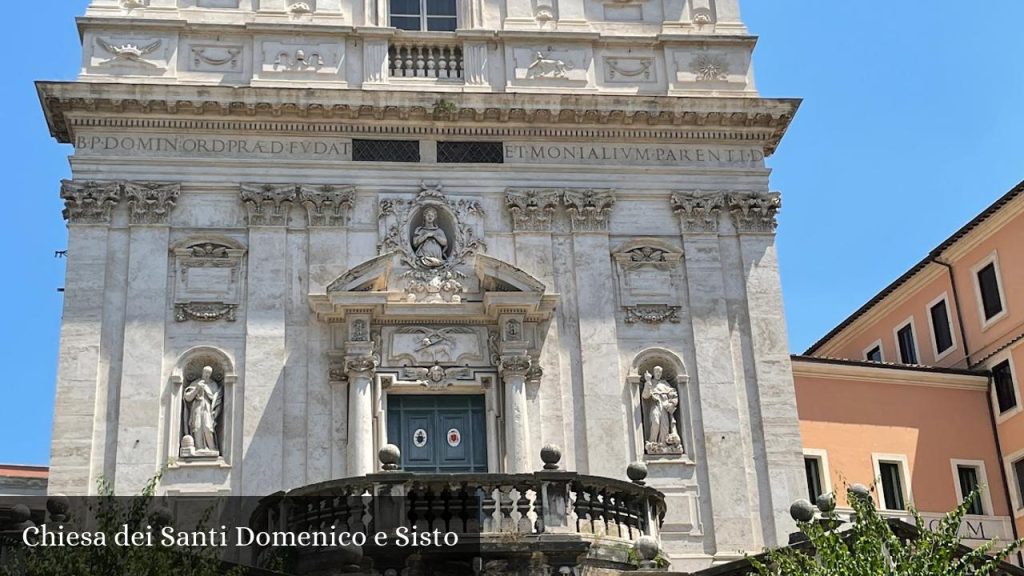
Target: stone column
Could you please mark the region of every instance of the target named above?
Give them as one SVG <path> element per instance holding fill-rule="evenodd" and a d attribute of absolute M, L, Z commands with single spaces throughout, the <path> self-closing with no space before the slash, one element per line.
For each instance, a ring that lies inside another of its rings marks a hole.
<path fill-rule="evenodd" d="M 64 217 L 68 223 L 69 236 L 56 397 L 50 463 L 49 492 L 70 495 L 95 494 L 95 482 L 102 469 L 102 462 L 93 462 L 93 442 L 104 442 L 103 438 L 93 439 L 95 420 L 97 386 L 102 354 L 101 339 L 103 319 L 111 212 L 122 198 L 121 186 L 114 182 L 91 182 L 63 181 L 60 196 L 65 201 Z"/>
<path fill-rule="evenodd" d="M 286 269 L 287 244 L 286 240 L 289 215 L 296 193 L 296 187 L 289 185 L 260 185 L 242 184 L 241 198 L 247 210 L 249 229 L 249 252 L 246 309 L 246 331 L 242 410 L 242 454 L 236 460 L 242 471 L 241 478 L 242 495 L 270 494 L 282 487 L 284 420 L 284 380 L 286 317 L 285 305 L 289 282 Z"/>
<path fill-rule="evenodd" d="M 160 444 L 161 436 L 159 428 L 163 385 L 165 381 L 163 367 L 168 299 L 169 217 L 180 193 L 179 184 L 129 182 L 124 185 L 129 211 L 130 235 L 122 367 L 118 410 L 116 468 L 114 483 L 115 492 L 122 495 L 137 494 L 160 469 L 161 460 L 166 454 Z"/>
<path fill-rule="evenodd" d="M 345 366 L 348 383 L 348 416 L 347 475 L 352 476 L 363 476 L 373 473 L 375 469 L 372 402 L 373 380 L 377 364 L 374 358 L 368 354 L 359 354 L 346 357 Z"/>
<path fill-rule="evenodd" d="M 531 357 L 524 355 L 509 355 L 500 358 L 499 371 L 504 384 L 505 400 L 505 409 L 504 413 L 506 453 L 506 473 L 526 473 L 532 471 L 530 450 L 528 409 L 526 393 L 526 377 L 531 365 Z"/>
<path fill-rule="evenodd" d="M 569 218 L 572 232 L 574 271 L 577 290 L 577 313 L 581 346 L 581 374 L 583 386 L 582 411 L 576 410 L 576 421 L 586 425 L 587 474 L 618 478 L 630 459 L 626 417 L 629 399 L 620 367 L 615 305 L 614 282 L 609 235 L 609 218 L 616 199 L 612 190 L 566 190 L 562 196 Z"/>
<path fill-rule="evenodd" d="M 755 456 L 755 462 L 764 462 L 763 476 L 770 481 L 770 494 L 761 493 L 762 507 L 771 510 L 775 526 L 765 526 L 767 545 L 782 545 L 796 528 L 788 509 L 793 501 L 805 495 L 805 474 L 802 461 L 802 448 L 775 243 L 776 216 L 781 207 L 781 196 L 777 193 L 738 193 L 729 195 L 728 202 L 739 240 L 756 376 L 755 392 L 763 429 L 764 459 Z"/>
<path fill-rule="evenodd" d="M 706 533 L 714 535 L 715 553 L 733 554 L 741 550 L 749 550 L 755 542 L 753 531 L 754 511 L 750 503 L 750 494 L 757 488 L 748 484 L 748 462 L 753 458 L 744 442 L 744 434 L 750 434 L 740 424 L 744 419 L 740 399 L 738 376 L 735 372 L 719 234 L 719 217 L 725 200 L 721 193 L 676 193 L 672 198 L 672 205 L 680 219 L 683 239 L 696 364 L 690 376 L 696 384 L 703 430 L 697 432 L 699 443 L 703 445 L 711 518 L 707 518 Z"/>

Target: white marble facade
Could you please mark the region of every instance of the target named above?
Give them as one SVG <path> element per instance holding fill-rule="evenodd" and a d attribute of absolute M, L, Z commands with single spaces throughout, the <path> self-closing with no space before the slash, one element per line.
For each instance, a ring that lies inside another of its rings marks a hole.
<path fill-rule="evenodd" d="M 669 509 L 660 538 L 677 568 L 696 568 L 783 541 L 792 527 L 787 506 L 806 490 L 774 240 L 780 197 L 770 192 L 764 158 L 772 153 L 796 108 L 796 101 L 757 98 L 749 69 L 753 42 L 739 21 L 735 0 L 553 1 L 462 2 L 459 31 L 419 40 L 464 43 L 465 77 L 458 82 L 388 75 L 388 53 L 401 38 L 361 3 L 320 0 L 299 6 L 284 0 L 95 0 L 83 21 L 84 65 L 79 83 L 40 83 L 40 93 L 53 135 L 73 145 L 73 178 L 62 185 L 70 238 L 50 487 L 53 493 L 88 494 L 104 476 L 122 493 L 133 493 L 163 467 L 162 492 L 257 495 L 377 470 L 376 450 L 387 442 L 386 401 L 393 394 L 482 394 L 486 399 L 489 471 L 539 471 L 542 445 L 561 445 L 566 469 L 622 479 L 631 461 L 646 460 L 652 485 L 666 493 Z M 656 365 L 678 392 L 677 424 L 682 448 L 647 454 L 642 383 Z M 416 141 L 420 162 L 388 163 L 355 159 L 353 141 L 363 139 Z M 446 164 L 438 159 L 438 141 L 495 142 L 503 162 Z M 193 424 L 196 389 L 208 394 L 198 413 L 215 415 L 215 431 Z M 385 63 L 370 71 L 376 41 Z M 181 437 L 203 435 L 197 450 Z"/>

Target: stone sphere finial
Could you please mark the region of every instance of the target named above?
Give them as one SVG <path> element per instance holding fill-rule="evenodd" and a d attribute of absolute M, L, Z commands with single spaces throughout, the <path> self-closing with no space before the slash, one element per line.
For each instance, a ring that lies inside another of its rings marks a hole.
<path fill-rule="evenodd" d="M 49 514 L 51 520 L 59 523 L 65 521 L 70 507 L 70 501 L 65 495 L 53 495 L 48 498 L 46 504 L 46 508 Z"/>
<path fill-rule="evenodd" d="M 23 523 L 31 521 L 31 510 L 26 504 L 16 504 L 10 508 L 10 515 L 13 522 L 18 523 Z"/>
<path fill-rule="evenodd" d="M 655 560 L 660 552 L 660 545 L 656 539 L 649 535 L 645 535 L 639 537 L 634 543 L 633 547 L 640 561 L 640 569 L 652 569 L 657 567 Z"/>
<path fill-rule="evenodd" d="M 836 499 L 835 494 L 830 492 L 831 493 L 824 493 L 818 496 L 815 503 L 818 509 L 823 513 L 830 513 L 834 511 L 836 507 Z"/>
<path fill-rule="evenodd" d="M 798 522 L 805 523 L 814 520 L 815 508 L 807 499 L 798 499 L 791 505 L 790 510 L 791 517 Z"/>
<path fill-rule="evenodd" d="M 562 457 L 562 451 L 560 447 L 554 444 L 546 444 L 541 450 L 541 458 L 544 463 L 544 470 L 559 470 L 559 463 Z"/>
<path fill-rule="evenodd" d="M 387 444 L 380 449 L 378 453 L 378 457 L 384 471 L 396 471 L 400 469 L 401 453 L 399 447 L 393 444 Z"/>
<path fill-rule="evenodd" d="M 161 505 L 154 508 L 149 515 L 149 520 L 152 525 L 156 527 L 163 527 L 170 526 L 173 521 L 173 515 L 170 509 L 167 506 Z"/>
<path fill-rule="evenodd" d="M 641 486 L 645 485 L 645 480 L 648 475 L 648 468 L 646 463 L 642 461 L 637 461 L 628 465 L 626 472 L 628 478 L 634 483 Z"/>
<path fill-rule="evenodd" d="M 867 486 L 857 483 L 850 486 L 849 485 L 848 492 L 852 498 L 869 499 L 871 498 L 871 490 Z"/>

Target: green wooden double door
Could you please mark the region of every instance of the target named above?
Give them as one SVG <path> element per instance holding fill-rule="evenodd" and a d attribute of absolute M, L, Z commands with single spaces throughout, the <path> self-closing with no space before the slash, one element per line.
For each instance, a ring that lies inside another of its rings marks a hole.
<path fill-rule="evenodd" d="M 480 395 L 445 395 L 415 396 L 389 395 L 387 402 L 388 441 L 401 449 L 403 470 L 412 472 L 431 473 L 487 472 L 487 445 L 484 397 Z"/>

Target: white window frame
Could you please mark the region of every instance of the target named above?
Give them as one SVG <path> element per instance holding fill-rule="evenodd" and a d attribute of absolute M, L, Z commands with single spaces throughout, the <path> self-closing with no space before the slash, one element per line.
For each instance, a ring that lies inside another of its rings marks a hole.
<path fill-rule="evenodd" d="M 429 0 L 418 0 L 420 7 L 420 12 L 419 16 L 420 22 L 420 30 L 406 30 L 407 33 L 424 32 L 448 34 L 454 34 L 454 32 L 434 31 L 428 31 L 429 20 L 428 9 Z M 456 1 L 456 13 L 454 17 L 456 21 L 456 29 L 458 29 L 460 24 L 460 12 L 459 8 L 460 2 Z M 391 19 L 392 15 L 390 9 L 390 0 L 386 0 L 388 9 L 388 26 L 392 26 Z M 399 14 L 398 17 L 413 17 L 413 15 L 405 14 Z M 446 16 L 443 18 L 450 18 Z"/>
<path fill-rule="evenodd" d="M 884 347 L 882 339 L 878 339 L 867 347 L 864 350 L 862 354 L 864 361 L 868 361 L 868 352 L 869 352 L 877 347 L 880 351 L 881 361 L 883 364 L 885 361 L 885 354 Z"/>
<path fill-rule="evenodd" d="M 931 331 L 932 336 L 931 340 L 934 360 L 937 362 L 943 359 L 953 352 L 957 350 L 958 344 L 953 324 L 952 311 L 949 301 L 948 294 L 944 292 L 943 294 L 928 304 L 925 311 Z M 938 303 L 944 303 L 947 314 L 947 320 L 952 346 L 943 352 L 938 352 L 936 333 L 931 311 Z"/>
<path fill-rule="evenodd" d="M 993 325 L 1005 318 L 1008 314 L 1008 310 L 999 260 L 997 251 L 993 251 L 991 254 L 971 267 L 971 271 L 979 317 L 982 327 L 982 331 L 986 331 Z M 978 273 L 991 263 L 994 267 L 997 284 L 997 290 L 999 297 L 1002 310 L 990 319 L 986 319 L 983 298 Z"/>
<path fill-rule="evenodd" d="M 833 492 L 828 461 L 828 455 L 827 450 L 823 449 L 803 448 L 803 455 L 805 459 L 811 458 L 817 460 L 819 464 L 819 471 L 822 481 L 822 494 L 830 494 Z"/>
<path fill-rule="evenodd" d="M 965 496 L 962 492 L 959 477 L 959 467 L 966 467 L 974 468 L 977 472 L 979 485 L 981 489 L 979 496 L 983 516 L 989 516 L 994 515 L 990 492 L 991 490 L 988 480 L 985 462 L 981 460 L 951 459 L 951 469 L 953 474 L 954 486 L 958 505 L 963 502 Z"/>
<path fill-rule="evenodd" d="M 899 332 L 908 325 L 911 327 L 912 338 L 916 360 L 916 365 L 921 365 L 921 359 L 920 348 L 918 340 L 918 332 L 916 326 L 915 318 L 911 316 L 896 326 L 893 330 L 893 334 L 896 353 L 895 361 L 903 365 L 902 352 L 900 344 Z"/>
<path fill-rule="evenodd" d="M 1004 456 L 1003 460 L 1005 473 L 1007 477 L 1005 479 L 1010 490 L 1012 511 L 1014 517 L 1019 518 L 1024 517 L 1024 503 L 1021 502 L 1020 490 L 1014 469 L 1013 463 L 1024 459 L 1024 448 L 1013 453 Z"/>
<path fill-rule="evenodd" d="M 1015 407 L 1009 410 L 1004 413 L 1000 413 L 997 393 L 994 384 L 991 386 L 990 397 L 997 423 L 1001 423 L 1018 414 L 1024 409 L 1021 404 L 1021 400 L 1020 387 L 1014 360 L 1012 352 L 1017 346 L 1004 351 L 988 360 L 985 364 L 985 369 L 990 370 L 1007 360 L 1010 370 L 1013 385 L 1012 389 L 1015 401 Z"/>
<path fill-rule="evenodd" d="M 899 512 L 904 512 L 914 505 L 912 488 L 910 480 L 911 476 L 907 455 L 898 454 L 872 453 L 872 460 L 874 470 L 878 509 L 882 511 Z M 898 465 L 899 473 L 905 508 L 904 510 L 892 509 L 887 508 L 885 503 L 884 492 L 881 482 L 881 474 L 880 463 L 889 463 Z"/>

